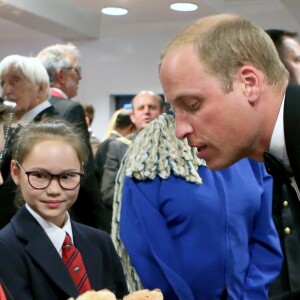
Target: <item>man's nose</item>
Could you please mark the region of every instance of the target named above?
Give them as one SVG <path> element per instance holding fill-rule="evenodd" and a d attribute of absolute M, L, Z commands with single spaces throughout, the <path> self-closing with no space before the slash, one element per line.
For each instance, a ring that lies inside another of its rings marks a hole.
<path fill-rule="evenodd" d="M 176 137 L 179 139 L 183 139 L 187 137 L 191 132 L 192 134 L 192 126 L 187 122 L 189 121 L 179 115 L 176 114 L 175 121 L 176 127 L 175 125 L 176 131 Z"/>
<path fill-rule="evenodd" d="M 4 99 L 6 95 L 12 93 L 12 88 L 10 84 L 8 83 L 4 83 L 2 87 L 2 96 L 4 100 L 6 99 Z"/>

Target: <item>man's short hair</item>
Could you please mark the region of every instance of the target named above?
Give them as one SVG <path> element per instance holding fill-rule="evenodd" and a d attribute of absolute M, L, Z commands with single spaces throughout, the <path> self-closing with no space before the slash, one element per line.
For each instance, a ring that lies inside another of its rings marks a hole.
<path fill-rule="evenodd" d="M 49 46 L 39 52 L 37 56 L 41 61 L 45 67 L 49 75 L 50 83 L 51 87 L 55 82 L 56 74 L 58 70 L 65 68 L 71 67 L 71 62 L 67 54 L 71 54 L 77 61 L 80 55 L 79 51 L 74 44 L 69 43 L 67 44 L 57 44 Z"/>
<path fill-rule="evenodd" d="M 240 67 L 248 64 L 252 65 L 261 71 L 265 76 L 268 82 L 281 88 L 285 85 L 288 79 L 288 73 L 280 60 L 274 44 L 263 29 L 244 18 L 239 16 L 227 14 L 221 14 L 202 18 L 196 21 L 176 35 L 163 49 L 161 54 L 160 65 L 168 54 L 184 46 L 192 46 L 196 52 L 207 73 L 217 77 L 222 84 L 225 92 L 230 92 L 233 88 L 233 82 L 237 71 Z"/>

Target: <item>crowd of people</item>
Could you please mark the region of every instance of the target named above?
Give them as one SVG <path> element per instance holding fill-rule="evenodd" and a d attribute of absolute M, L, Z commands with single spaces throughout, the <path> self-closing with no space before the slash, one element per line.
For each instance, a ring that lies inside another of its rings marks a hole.
<path fill-rule="evenodd" d="M 131 102 L 131 109 L 120 109 L 113 114 L 104 139 L 100 141 L 91 129 L 95 111 L 92 105 L 75 101 L 81 79 L 80 52 L 72 43 L 51 45 L 40 51 L 35 57 L 10 55 L 0 61 L 1 96 L 0 111 L 0 300 L 9 299 L 68 299 L 92 290 L 109 289 L 119 299 L 134 291 L 160 288 L 165 300 L 265 300 L 291 300 L 300 298 L 300 178 L 298 129 L 300 108 L 300 48 L 297 33 L 275 29 L 264 30 L 243 17 L 225 14 L 200 18 L 179 32 L 162 49 L 159 67 L 159 76 L 166 101 L 171 105 L 172 111 L 166 111 L 163 98 L 149 89 L 139 89 Z"/>

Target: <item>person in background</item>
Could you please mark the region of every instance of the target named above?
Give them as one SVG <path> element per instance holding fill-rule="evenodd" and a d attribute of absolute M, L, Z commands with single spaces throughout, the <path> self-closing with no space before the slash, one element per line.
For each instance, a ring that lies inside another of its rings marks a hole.
<path fill-rule="evenodd" d="M 270 29 L 265 31 L 271 38 L 276 48 L 280 58 L 289 73 L 289 82 L 292 83 L 300 84 L 300 44 L 298 40 L 298 33 L 285 30 L 275 29 Z"/>
<path fill-rule="evenodd" d="M 267 174 L 263 164 L 249 159 L 244 159 L 221 171 L 212 171 L 207 168 L 204 161 L 196 157 L 196 149 L 190 148 L 185 140 L 178 140 L 175 136 L 175 122 L 172 116 L 164 114 L 150 123 L 136 138 L 130 146 L 122 162 L 116 181 L 116 195 L 114 201 L 114 209 L 112 237 L 123 264 L 130 290 L 145 288 L 149 289 L 158 288 L 162 290 L 165 300 L 203 300 L 220 299 L 233 300 L 240 299 L 267 300 L 268 286 L 277 276 L 281 268 L 282 256 L 278 236 L 271 216 L 272 204 L 272 177 Z"/>
<path fill-rule="evenodd" d="M 98 177 L 100 190 L 101 190 L 101 185 L 103 176 L 104 168 L 110 143 L 115 140 L 118 140 L 123 142 L 127 140 L 130 144 L 131 141 L 126 137 L 131 134 L 135 131 L 135 127 L 133 123 L 130 118 L 131 110 L 124 109 L 120 109 L 113 114 L 112 119 L 115 120 L 114 125 L 110 125 L 114 129 L 111 129 L 109 137 L 103 141 L 97 151 L 95 158 L 95 164 L 97 176 Z M 107 216 L 111 221 L 112 215 L 112 205 L 107 205 L 106 208 L 107 212 Z"/>
<path fill-rule="evenodd" d="M 131 113 L 132 112 L 131 108 L 122 108 L 115 111 L 114 112 L 111 117 L 109 121 L 108 125 L 103 136 L 103 141 L 109 138 L 110 138 L 112 132 L 115 128 L 116 124 L 116 120 L 120 112 L 124 111 L 125 112 Z M 129 117 L 130 121 L 129 121 L 132 125 L 132 122 L 130 118 Z M 131 107 L 131 104 L 130 105 Z"/>
<path fill-rule="evenodd" d="M 89 153 L 81 132 L 75 127 L 63 121 L 51 122 L 31 123 L 20 129 L 14 143 L 11 165 L 11 175 L 19 189 L 19 198 L 25 203 L 7 226 L 0 231 L 0 275 L 16 299 L 55 299 L 59 300 L 77 296 L 89 290 L 109 289 L 120 298 L 127 294 L 127 288 L 121 264 L 110 238 L 108 234 L 98 229 L 74 222 L 70 217 L 68 211 L 75 202 L 78 196 L 81 179 L 85 174 L 84 165 Z"/>
<path fill-rule="evenodd" d="M 95 156 L 98 149 L 101 143 L 101 142 L 96 136 L 93 132 L 92 129 L 91 125 L 92 125 L 94 119 L 95 111 L 94 107 L 90 104 L 86 103 L 81 103 L 82 107 L 83 106 L 85 113 L 85 117 L 88 128 L 89 134 L 90 143 L 92 148 L 93 155 Z"/>
<path fill-rule="evenodd" d="M 137 130 L 131 135 L 125 138 L 121 137 L 109 143 L 101 184 L 101 190 L 104 204 L 112 209 L 116 176 L 123 158 L 129 146 L 136 136 L 145 128 L 146 128 L 151 121 L 159 116 L 163 111 L 163 99 L 158 95 L 151 91 L 140 91 L 132 100 L 132 111 L 130 115 L 131 120 Z"/>
<path fill-rule="evenodd" d="M 280 239 L 284 257 L 283 265 L 280 274 L 270 287 L 269 292 L 270 299 L 281 299 L 280 296 L 284 298 L 290 295 L 300 287 L 300 240 L 298 239 L 289 205 L 289 198 L 286 185 L 280 179 L 278 180 L 275 176 L 273 187 L 273 217 Z M 276 48 L 280 58 L 286 68 L 289 72 L 289 82 L 291 83 L 300 84 L 300 45 L 297 39 L 298 35 L 297 33 L 278 29 L 270 29 L 265 31 L 272 39 Z"/>
<path fill-rule="evenodd" d="M 80 55 L 79 50 L 72 44 L 56 44 L 47 47 L 39 52 L 37 56 L 45 67 L 49 75 L 51 90 L 51 95 L 50 102 L 58 112 L 62 118 L 75 125 L 84 132 L 84 138 L 89 150 L 89 157 L 87 163 L 87 173 L 81 187 L 79 196 L 72 210 L 72 217 L 77 221 L 90 226 L 99 227 L 104 230 L 108 231 L 109 221 L 105 218 L 106 212 L 104 207 L 99 189 L 95 171 L 94 158 L 90 142 L 90 137 L 83 107 L 77 102 L 70 100 L 77 95 L 79 83 L 81 79 L 81 68 L 78 63 Z"/>
<path fill-rule="evenodd" d="M 2 97 L 5 101 L 15 103 L 13 124 L 17 129 L 10 128 L 11 133 L 7 142 L 7 150 L 4 156 L 1 170 L 4 182 L 0 189 L 0 228 L 4 227 L 10 220 L 17 210 L 14 199 L 16 186 L 11 178 L 9 170 L 10 169 L 11 153 L 14 135 L 13 132 L 17 131 L 19 127 L 25 125 L 31 121 L 39 121 L 44 118 L 57 118 L 58 114 L 48 101 L 50 96 L 49 83 L 49 77 L 44 67 L 38 59 L 34 57 L 29 57 L 17 55 L 9 55 L 0 62 L 0 73 Z"/>

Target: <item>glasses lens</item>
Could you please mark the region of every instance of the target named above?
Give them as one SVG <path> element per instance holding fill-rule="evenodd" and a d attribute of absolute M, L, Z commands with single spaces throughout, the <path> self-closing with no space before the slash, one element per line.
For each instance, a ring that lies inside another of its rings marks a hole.
<path fill-rule="evenodd" d="M 59 180 L 61 187 L 63 187 L 65 189 L 75 189 L 79 184 L 81 179 L 81 175 L 77 173 L 70 172 L 66 172 L 59 175 Z"/>
<path fill-rule="evenodd" d="M 76 73 L 77 71 L 78 76 L 81 76 L 81 68 L 82 67 L 79 66 L 75 67 L 75 69 Z"/>
<path fill-rule="evenodd" d="M 51 175 L 48 173 L 44 171 L 34 171 L 29 174 L 28 173 L 28 178 L 29 182 L 34 188 L 41 189 L 46 188 L 49 184 L 51 180 Z"/>

